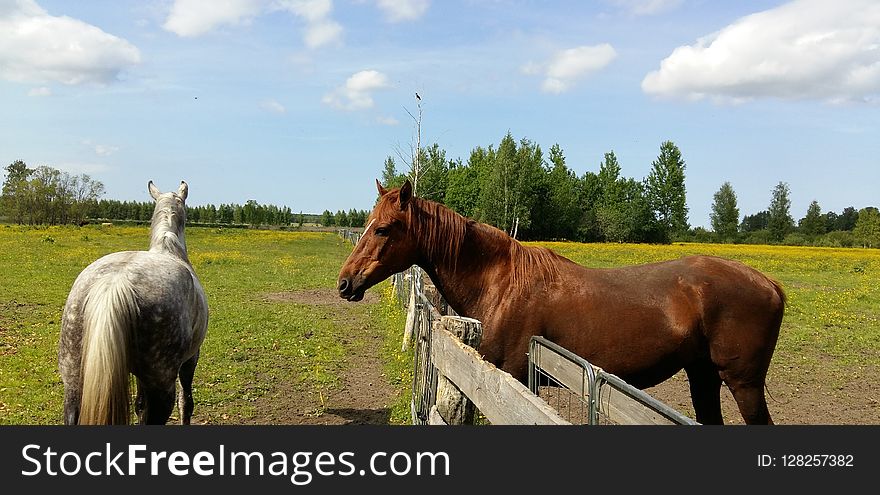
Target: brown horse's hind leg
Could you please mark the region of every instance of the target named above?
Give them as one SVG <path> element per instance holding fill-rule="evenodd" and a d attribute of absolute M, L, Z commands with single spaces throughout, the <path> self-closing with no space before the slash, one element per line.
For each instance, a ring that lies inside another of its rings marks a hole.
<path fill-rule="evenodd" d="M 763 381 L 757 384 L 747 383 L 738 383 L 732 380 L 733 383 L 727 381 L 727 384 L 732 393 L 746 424 L 773 424 L 767 405 L 764 393 L 764 385 Z"/>
<path fill-rule="evenodd" d="M 685 367 L 689 382 L 692 401 L 696 416 L 696 421 L 702 424 L 714 424 L 719 425 L 723 424 L 720 399 L 721 378 L 713 365 L 706 362 L 699 362 Z"/>

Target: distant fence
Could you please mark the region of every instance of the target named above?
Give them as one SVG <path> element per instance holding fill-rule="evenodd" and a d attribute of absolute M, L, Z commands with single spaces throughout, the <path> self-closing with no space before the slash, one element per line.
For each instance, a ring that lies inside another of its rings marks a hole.
<path fill-rule="evenodd" d="M 339 236 L 348 241 L 354 246 L 357 245 L 362 235 L 363 231 L 359 231 L 350 229 L 336 229 Z"/>

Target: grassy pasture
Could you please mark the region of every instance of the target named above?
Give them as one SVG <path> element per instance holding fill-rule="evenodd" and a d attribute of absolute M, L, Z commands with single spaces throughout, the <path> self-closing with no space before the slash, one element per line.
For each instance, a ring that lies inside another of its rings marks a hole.
<path fill-rule="evenodd" d="M 351 248 L 332 233 L 254 231 L 239 229 L 188 228 L 187 239 L 190 256 L 207 293 L 211 312 L 208 334 L 195 380 L 196 422 L 229 424 L 260 421 L 258 401 L 278 398 L 279 382 L 315 404 L 313 413 L 320 416 L 324 398 L 338 386 L 351 346 L 366 345 L 357 339 L 360 331 L 380 332 L 386 337 L 382 354 L 385 378 L 400 391 L 390 419 L 394 424 L 407 422 L 410 356 L 398 353 L 403 324 L 403 313 L 390 302 L 388 282 L 373 290 L 383 296 L 379 304 L 317 305 L 275 302 L 265 295 L 318 289 L 332 291 L 339 268 Z M 822 377 L 809 385 L 828 388 L 815 394 L 833 394 L 834 388 L 880 370 L 880 250 L 689 244 L 667 246 L 558 243 L 533 243 L 547 247 L 586 266 L 607 267 L 670 259 L 690 254 L 710 254 L 741 260 L 781 282 L 790 299 L 770 374 L 781 370 L 796 383 L 803 377 Z M 30 228 L 0 225 L 0 424 L 59 424 L 63 389 L 57 370 L 56 355 L 61 311 L 72 281 L 83 268 L 102 255 L 119 250 L 145 249 L 148 241 L 148 227 L 105 226 Z M 878 398 L 880 391 L 867 389 L 866 397 Z"/>
<path fill-rule="evenodd" d="M 740 260 L 783 284 L 788 300 L 774 363 L 799 366 L 832 365 L 835 371 L 843 371 L 858 365 L 880 366 L 880 250 L 861 249 L 709 244 L 635 245 L 557 243 L 538 243 L 585 266 L 608 267 L 667 260 L 695 254 L 705 254 Z"/>
<path fill-rule="evenodd" d="M 378 325 L 396 332 L 389 336 L 388 352 L 392 352 L 403 324 L 402 313 L 388 303 L 369 305 L 348 304 L 343 307 L 274 302 L 265 295 L 314 289 L 333 290 L 340 265 L 351 249 L 332 233 L 254 231 L 238 229 L 187 228 L 187 243 L 191 260 L 208 296 L 210 312 L 209 328 L 194 382 L 196 402 L 194 422 L 232 423 L 255 418 L 255 403 L 284 380 L 286 389 L 315 398 L 309 403 L 322 404 L 328 392 L 338 385 L 339 374 L 345 365 L 346 346 L 358 345 L 357 335 L 348 335 L 355 320 L 359 327 L 375 331 Z M 56 358 L 61 313 L 68 291 L 79 272 L 97 258 L 113 251 L 147 249 L 149 227 L 121 226 L 55 227 L 36 229 L 0 225 L 0 424 L 59 424 L 63 394 Z M 393 381 L 405 381 L 391 368 L 386 374 Z M 387 362 L 402 361 L 389 355 Z M 391 419 L 402 417 L 403 413 L 395 412 Z M 387 283 L 374 290 L 387 290 Z M 313 414 L 322 414 L 319 405 Z"/>

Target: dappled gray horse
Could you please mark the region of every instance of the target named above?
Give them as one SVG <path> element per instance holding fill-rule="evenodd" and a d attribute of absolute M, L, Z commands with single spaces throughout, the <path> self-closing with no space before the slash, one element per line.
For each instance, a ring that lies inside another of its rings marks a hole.
<path fill-rule="evenodd" d="M 151 224 L 151 239 L 149 251 L 126 251 L 106 255 L 85 268 L 75 280 L 63 311 L 59 350 L 59 368 L 65 386 L 64 403 L 64 424 L 128 424 L 130 417 L 129 372 L 137 378 L 136 413 L 141 424 L 166 424 L 174 405 L 176 381 L 180 377 L 181 391 L 178 403 L 181 424 L 189 424 L 193 410 L 192 383 L 208 321 L 208 308 L 205 294 L 187 256 L 184 232 L 188 186 L 182 181 L 177 192 L 161 193 L 150 180 L 147 188 L 156 203 Z"/>

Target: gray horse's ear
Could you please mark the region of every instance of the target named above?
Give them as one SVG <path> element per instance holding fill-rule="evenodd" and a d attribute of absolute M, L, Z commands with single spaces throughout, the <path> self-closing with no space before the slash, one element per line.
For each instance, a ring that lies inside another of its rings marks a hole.
<path fill-rule="evenodd" d="M 188 186 L 186 182 L 182 180 L 177 194 L 181 199 L 186 200 L 188 193 Z"/>
<path fill-rule="evenodd" d="M 384 196 L 389 191 L 385 188 L 384 188 L 378 179 L 376 179 L 376 184 L 378 192 L 380 196 Z"/>
<path fill-rule="evenodd" d="M 154 185 L 152 181 L 149 181 L 148 185 L 148 189 L 151 196 L 154 200 L 158 200 L 158 199 L 161 194 L 160 190 Z"/>
<path fill-rule="evenodd" d="M 412 198 L 412 183 L 407 179 L 403 186 L 401 186 L 399 194 L 399 208 L 401 211 L 405 210 L 409 203 Z"/>

